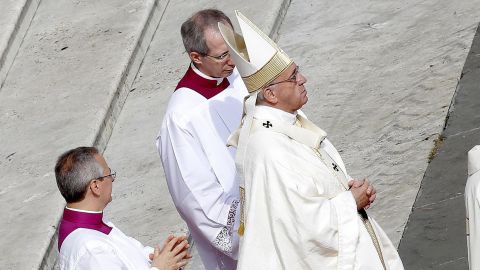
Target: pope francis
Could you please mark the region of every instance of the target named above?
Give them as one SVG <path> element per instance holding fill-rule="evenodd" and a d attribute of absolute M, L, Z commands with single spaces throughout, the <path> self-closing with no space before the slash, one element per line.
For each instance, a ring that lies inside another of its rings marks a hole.
<path fill-rule="evenodd" d="M 394 270 L 404 268 L 395 248 L 382 229 L 364 210 L 371 202 L 368 193 L 368 182 L 360 186 L 349 185 L 350 177 L 338 152 L 326 137 L 326 133 L 306 118 L 299 110 L 308 100 L 305 87 L 306 79 L 301 73 L 298 66 L 269 38 L 241 13 L 236 12 L 243 38 L 221 23 L 219 27 L 250 94 L 245 101 L 241 128 L 230 136 L 229 144 L 237 146 L 236 165 L 241 179 L 240 186 L 241 208 L 239 233 L 241 237 L 239 254 L 238 269 L 331 269 Z"/>

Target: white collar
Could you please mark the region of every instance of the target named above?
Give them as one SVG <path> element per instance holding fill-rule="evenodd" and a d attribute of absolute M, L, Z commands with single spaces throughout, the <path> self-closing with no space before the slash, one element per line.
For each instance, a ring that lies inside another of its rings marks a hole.
<path fill-rule="evenodd" d="M 296 120 L 297 112 L 291 113 L 275 108 L 268 106 L 263 105 L 259 105 L 255 107 L 255 114 L 256 118 L 274 118 L 292 124 L 294 124 Z"/>
<path fill-rule="evenodd" d="M 200 71 L 192 62 L 191 65 L 192 70 L 198 75 L 206 79 L 211 80 L 216 80 L 217 82 L 217 86 L 225 79 L 223 78 L 217 78 L 209 76 Z"/>
<path fill-rule="evenodd" d="M 101 213 L 104 211 L 94 211 L 84 210 L 73 208 L 66 207 L 66 209 L 67 209 L 78 212 L 89 213 L 94 213 L 99 214 L 97 213 Z"/>

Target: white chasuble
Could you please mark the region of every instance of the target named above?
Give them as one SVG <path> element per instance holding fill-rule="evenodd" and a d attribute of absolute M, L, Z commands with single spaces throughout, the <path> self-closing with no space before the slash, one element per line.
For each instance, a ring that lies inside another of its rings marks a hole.
<path fill-rule="evenodd" d="M 307 140 L 316 132 L 326 134 L 303 117 L 298 117 L 311 127 L 310 133 L 304 133 L 306 128 L 293 125 L 297 116 L 270 107 L 256 106 L 251 132 L 245 144 L 237 147 L 246 147 L 243 164 L 238 168 L 243 168 L 242 174 L 245 181 L 245 200 L 244 211 L 245 229 L 240 241 L 238 269 L 242 270 L 259 269 L 319 269 L 326 270 L 331 269 L 380 270 L 384 268 L 371 237 L 357 211 L 355 199 L 348 189 L 347 180 L 351 179 L 346 172 L 344 164 L 334 146 L 325 138 L 317 139 L 320 148 L 316 150 L 298 141 Z M 374 220 L 370 218 L 387 270 L 403 270 L 402 263 L 394 246 L 383 231 Z"/>
<path fill-rule="evenodd" d="M 238 236 L 235 231 L 238 226 L 238 206 L 239 202 L 238 181 L 234 161 L 235 149 L 226 147 L 228 136 L 239 126 L 243 107 L 243 99 L 247 91 L 236 69 L 228 78 L 229 86 L 212 96 L 208 95 L 212 78 L 202 74 L 192 66 L 192 70 L 188 71 L 184 78 L 190 77 L 191 87 L 203 87 L 201 91 L 182 86 L 175 91 L 170 100 L 157 140 L 157 147 L 160 154 L 169 190 L 177 210 L 186 223 L 194 240 L 201 258 L 207 270 L 214 269 L 235 269 L 238 255 Z M 215 80 L 213 87 L 218 84 Z"/>
<path fill-rule="evenodd" d="M 66 237 L 60 249 L 59 260 L 60 269 L 65 270 L 113 269 L 126 270 L 149 269 L 156 269 L 151 267 L 151 263 L 148 257 L 150 253 L 153 253 L 153 248 L 149 247 L 145 247 L 139 242 L 133 238 L 125 235 L 111 223 L 105 223 L 112 227 L 110 234 L 105 234 L 96 230 L 81 228 L 76 229 Z"/>
<path fill-rule="evenodd" d="M 480 196 L 480 145 L 477 145 L 468 152 L 468 177 L 465 189 L 466 216 L 468 256 L 470 270 L 476 269 L 480 269 Z"/>

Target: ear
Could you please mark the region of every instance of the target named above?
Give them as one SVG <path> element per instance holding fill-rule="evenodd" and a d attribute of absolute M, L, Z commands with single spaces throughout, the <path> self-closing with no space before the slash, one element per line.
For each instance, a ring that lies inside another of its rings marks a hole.
<path fill-rule="evenodd" d="M 101 186 L 99 185 L 100 181 L 96 180 L 92 180 L 89 185 L 89 188 L 93 195 L 96 196 L 100 196 L 100 194 Z"/>
<path fill-rule="evenodd" d="M 264 99 L 269 103 L 274 105 L 278 103 L 278 99 L 272 87 L 273 86 L 268 86 L 262 90 L 263 92 Z"/>
<path fill-rule="evenodd" d="M 191 60 L 191 61 L 198 65 L 198 64 L 202 64 L 202 55 L 197 52 L 192 52 L 188 54 L 190 55 L 189 56 Z"/>

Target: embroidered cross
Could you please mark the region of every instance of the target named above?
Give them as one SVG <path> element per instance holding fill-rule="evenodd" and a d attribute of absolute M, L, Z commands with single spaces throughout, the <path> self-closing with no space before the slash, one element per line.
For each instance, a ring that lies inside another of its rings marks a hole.
<path fill-rule="evenodd" d="M 265 121 L 267 122 L 263 123 L 263 126 L 267 128 L 269 128 L 273 126 L 269 121 Z"/>
<path fill-rule="evenodd" d="M 332 162 L 333 169 L 338 172 L 339 170 L 337 164 L 333 163 Z"/>

